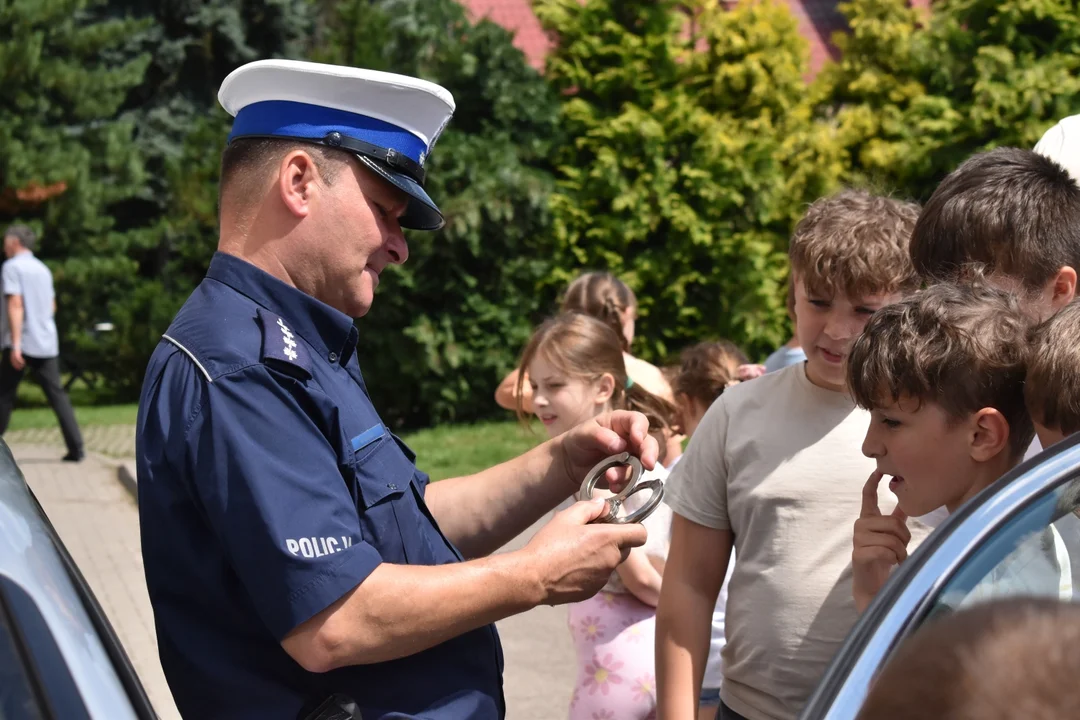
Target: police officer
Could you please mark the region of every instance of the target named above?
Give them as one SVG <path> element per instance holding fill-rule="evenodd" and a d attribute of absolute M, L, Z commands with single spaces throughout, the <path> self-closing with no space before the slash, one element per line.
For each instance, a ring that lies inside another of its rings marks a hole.
<path fill-rule="evenodd" d="M 186 719 L 316 717 L 320 702 L 349 697 L 365 718 L 504 718 L 501 649 L 493 622 L 539 605 L 577 601 L 596 593 L 627 552 L 645 541 L 643 527 L 587 524 L 604 512 L 604 501 L 576 504 L 549 523 L 522 550 L 489 556 L 573 492 L 591 467 L 607 455 L 629 449 L 651 469 L 659 451 L 641 414 L 618 412 L 596 419 L 491 470 L 429 485 L 408 447 L 382 423 L 368 396 L 359 364 L 365 350 L 352 320 L 368 313 L 383 269 L 409 256 L 401 227 L 434 231 L 444 219 L 423 188 L 425 159 L 455 108 L 447 90 L 419 79 L 349 68 L 277 60 L 253 62 L 233 72 L 220 87 L 219 101 L 235 118 L 220 170 L 220 244 L 204 278 L 165 333 L 147 368 L 137 427 L 138 483 L 144 561 L 164 670 L 178 707 Z"/>

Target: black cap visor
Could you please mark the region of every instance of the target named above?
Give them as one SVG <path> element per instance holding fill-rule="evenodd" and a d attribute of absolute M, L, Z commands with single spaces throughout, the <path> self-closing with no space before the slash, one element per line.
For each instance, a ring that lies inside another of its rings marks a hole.
<path fill-rule="evenodd" d="M 354 153 L 358 159 L 374 172 L 411 197 L 405 212 L 399 219 L 401 227 L 418 230 L 431 231 L 440 229 L 446 224 L 442 213 L 420 184 L 406 174 L 393 170 L 383 163 L 359 153 Z"/>

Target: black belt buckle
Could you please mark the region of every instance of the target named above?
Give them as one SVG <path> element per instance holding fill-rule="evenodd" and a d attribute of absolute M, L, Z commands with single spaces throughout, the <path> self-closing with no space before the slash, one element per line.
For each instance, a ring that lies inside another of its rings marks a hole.
<path fill-rule="evenodd" d="M 354 700 L 350 697 L 339 693 L 335 693 L 327 698 L 311 712 L 298 718 L 298 720 L 362 720 L 362 716 Z"/>

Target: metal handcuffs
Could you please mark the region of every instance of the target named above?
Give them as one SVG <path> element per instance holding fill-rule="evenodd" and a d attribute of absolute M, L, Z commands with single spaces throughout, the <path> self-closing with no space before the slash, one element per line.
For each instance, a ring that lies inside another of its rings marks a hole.
<path fill-rule="evenodd" d="M 601 461 L 587 474 L 579 490 L 580 497 L 585 500 L 591 500 L 595 485 L 608 469 L 622 465 L 628 465 L 631 469 L 631 475 L 627 484 L 620 493 L 605 499 L 607 503 L 607 513 L 591 522 L 596 523 L 626 524 L 640 522 L 649 516 L 659 506 L 664 494 L 664 485 L 658 478 L 640 483 L 638 481 L 643 471 L 640 459 L 624 452 Z M 650 488 L 653 492 L 647 502 L 640 508 L 623 517 L 619 517 L 618 513 L 626 499 L 639 492 Z"/>

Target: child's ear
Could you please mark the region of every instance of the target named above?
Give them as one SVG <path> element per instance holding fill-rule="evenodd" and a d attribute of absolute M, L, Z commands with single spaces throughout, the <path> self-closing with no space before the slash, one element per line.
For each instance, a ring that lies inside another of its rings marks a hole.
<path fill-rule="evenodd" d="M 615 378 L 609 373 L 604 373 L 597 382 L 598 391 L 594 399 L 595 404 L 602 405 L 608 403 L 612 398 L 615 388 Z"/>
<path fill-rule="evenodd" d="M 1077 285 L 1077 273 L 1075 269 L 1069 266 L 1063 266 L 1052 280 L 1051 302 L 1051 306 L 1055 312 L 1059 310 L 1069 303 L 1076 297 Z"/>
<path fill-rule="evenodd" d="M 970 451 L 972 459 L 978 462 L 983 462 L 991 460 L 998 456 L 1001 452 L 1007 452 L 1010 434 L 1009 424 L 1000 411 L 994 408 L 983 408 L 975 413 L 972 419 L 972 426 L 973 432 Z"/>
<path fill-rule="evenodd" d="M 675 397 L 676 403 L 676 408 L 681 412 L 685 413 L 690 412 L 693 408 L 693 401 L 687 393 L 677 393 Z"/>

